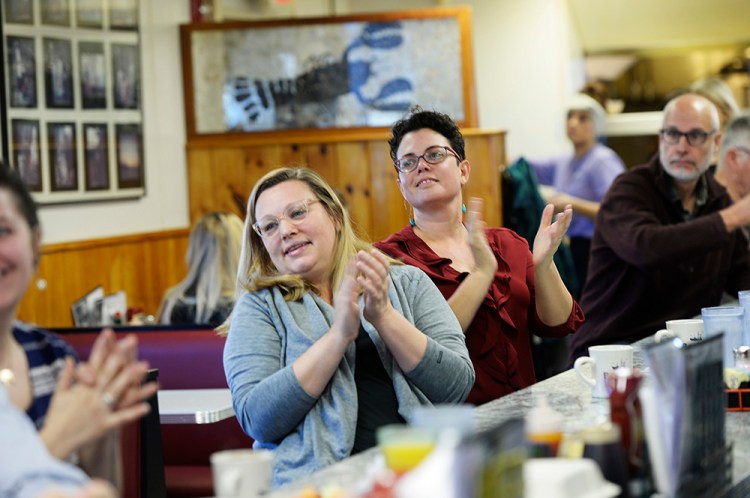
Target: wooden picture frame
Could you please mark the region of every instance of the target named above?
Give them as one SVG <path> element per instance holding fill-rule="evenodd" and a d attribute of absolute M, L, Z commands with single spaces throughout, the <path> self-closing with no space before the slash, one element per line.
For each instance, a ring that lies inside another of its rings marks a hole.
<path fill-rule="evenodd" d="M 78 172 L 76 148 L 77 138 L 75 122 L 47 122 L 47 138 L 51 188 L 52 191 L 72 191 L 78 189 Z"/>
<path fill-rule="evenodd" d="M 198 23 L 181 26 L 182 66 L 188 139 L 204 136 L 235 136 L 248 133 L 321 134 L 355 133 L 364 128 L 387 128 L 415 105 L 448 113 L 462 126 L 476 126 L 476 100 L 474 86 L 469 7 L 448 7 L 362 15 L 253 22 Z"/>
<path fill-rule="evenodd" d="M 138 109 L 140 102 L 140 63 L 138 51 L 138 47 L 132 44 L 111 43 L 112 70 L 112 87 L 113 93 L 112 98 L 114 109 Z"/>
<path fill-rule="evenodd" d="M 117 168 L 118 188 L 122 189 L 143 187 L 143 153 L 141 125 L 139 123 L 115 124 L 115 137 L 117 153 Z"/>
<path fill-rule="evenodd" d="M 82 109 L 106 109 L 107 105 L 106 97 L 107 93 L 106 79 L 106 60 L 105 56 L 104 43 L 98 42 L 79 41 L 78 44 L 79 73 L 81 104 Z"/>
<path fill-rule="evenodd" d="M 138 0 L 109 0 L 109 25 L 110 29 L 125 30 L 134 30 L 138 28 L 138 18 L 139 14 L 138 7 Z"/>
<path fill-rule="evenodd" d="M 34 0 L 3 0 L 5 23 L 33 25 L 34 20 Z"/>
<path fill-rule="evenodd" d="M 40 143 L 41 141 L 39 120 L 17 119 L 12 119 L 11 124 L 12 146 L 12 157 L 13 165 L 18 171 L 23 181 L 32 192 L 38 192 L 42 190 L 41 153 Z"/>
<path fill-rule="evenodd" d="M 46 107 L 52 109 L 73 109 L 75 105 L 73 87 L 73 70 L 71 41 L 66 39 L 48 38 L 44 37 L 43 41 L 44 59 L 44 72 Z"/>
<path fill-rule="evenodd" d="M 69 27 L 71 23 L 70 0 L 39 0 L 41 15 L 41 24 L 45 25 L 56 26 Z"/>
<path fill-rule="evenodd" d="M 9 106 L 15 108 L 36 108 L 38 102 L 36 62 L 35 39 L 31 37 L 15 36 L 7 36 L 6 41 L 6 55 L 8 78 L 12 83 L 9 88 Z"/>
<path fill-rule="evenodd" d="M 110 189 L 109 158 L 109 137 L 108 128 L 106 123 L 84 123 L 82 132 L 83 138 L 84 155 L 85 187 L 87 191 L 106 190 Z"/>
<path fill-rule="evenodd" d="M 104 17 L 103 0 L 76 0 L 76 25 L 79 27 L 98 29 L 103 29 Z"/>

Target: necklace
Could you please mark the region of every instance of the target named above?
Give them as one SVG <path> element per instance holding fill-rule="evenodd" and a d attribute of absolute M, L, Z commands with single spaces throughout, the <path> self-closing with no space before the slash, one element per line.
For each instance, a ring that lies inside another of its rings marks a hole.
<path fill-rule="evenodd" d="M 12 386 L 15 381 L 15 374 L 12 369 L 13 365 L 13 351 L 9 347 L 7 355 L 7 362 L 5 362 L 8 366 L 0 369 L 0 382 L 7 386 Z"/>
<path fill-rule="evenodd" d="M 15 375 L 13 371 L 9 368 L 0 369 L 0 382 L 6 385 L 6 386 L 10 386 L 14 384 L 15 380 Z"/>

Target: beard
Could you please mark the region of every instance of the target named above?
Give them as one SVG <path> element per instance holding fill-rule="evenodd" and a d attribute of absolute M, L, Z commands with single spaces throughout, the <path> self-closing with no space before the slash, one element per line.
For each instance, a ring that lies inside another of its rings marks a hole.
<path fill-rule="evenodd" d="M 688 182 L 697 180 L 708 168 L 710 155 L 708 155 L 705 164 L 699 164 L 693 161 L 692 163 L 694 167 L 689 169 L 673 166 L 670 159 L 675 159 L 683 161 L 688 160 L 687 158 L 678 156 L 668 157 L 661 155 L 660 157 L 660 161 L 664 170 L 674 179 L 683 182 Z"/>

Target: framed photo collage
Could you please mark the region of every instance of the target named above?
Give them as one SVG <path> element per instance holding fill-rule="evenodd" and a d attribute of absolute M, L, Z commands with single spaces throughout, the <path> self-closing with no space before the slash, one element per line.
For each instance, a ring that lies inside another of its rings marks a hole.
<path fill-rule="evenodd" d="M 145 194 L 142 125 L 142 112 L 139 25 L 139 0 L 0 0 L 2 4 L 3 94 L 3 156 L 6 162 L 16 168 L 39 204 L 62 203 L 138 197 Z"/>

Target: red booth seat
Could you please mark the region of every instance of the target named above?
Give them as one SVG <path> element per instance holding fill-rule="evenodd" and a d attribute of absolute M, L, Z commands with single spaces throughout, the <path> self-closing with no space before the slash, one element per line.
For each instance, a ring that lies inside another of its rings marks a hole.
<path fill-rule="evenodd" d="M 149 361 L 151 368 L 158 368 L 158 381 L 161 389 L 227 388 L 222 359 L 225 339 L 209 328 L 190 328 L 171 326 L 151 327 L 132 327 L 116 329 L 117 335 L 134 334 L 138 337 L 139 358 Z M 243 432 L 234 416 L 214 424 L 162 424 L 161 428 L 167 496 L 172 497 L 204 497 L 213 495 L 213 484 L 209 457 L 211 453 L 225 449 L 244 448 L 252 447 L 253 440 Z M 82 360 L 88 358 L 93 342 L 99 331 L 88 329 L 57 329 L 57 333 L 73 346 Z"/>

